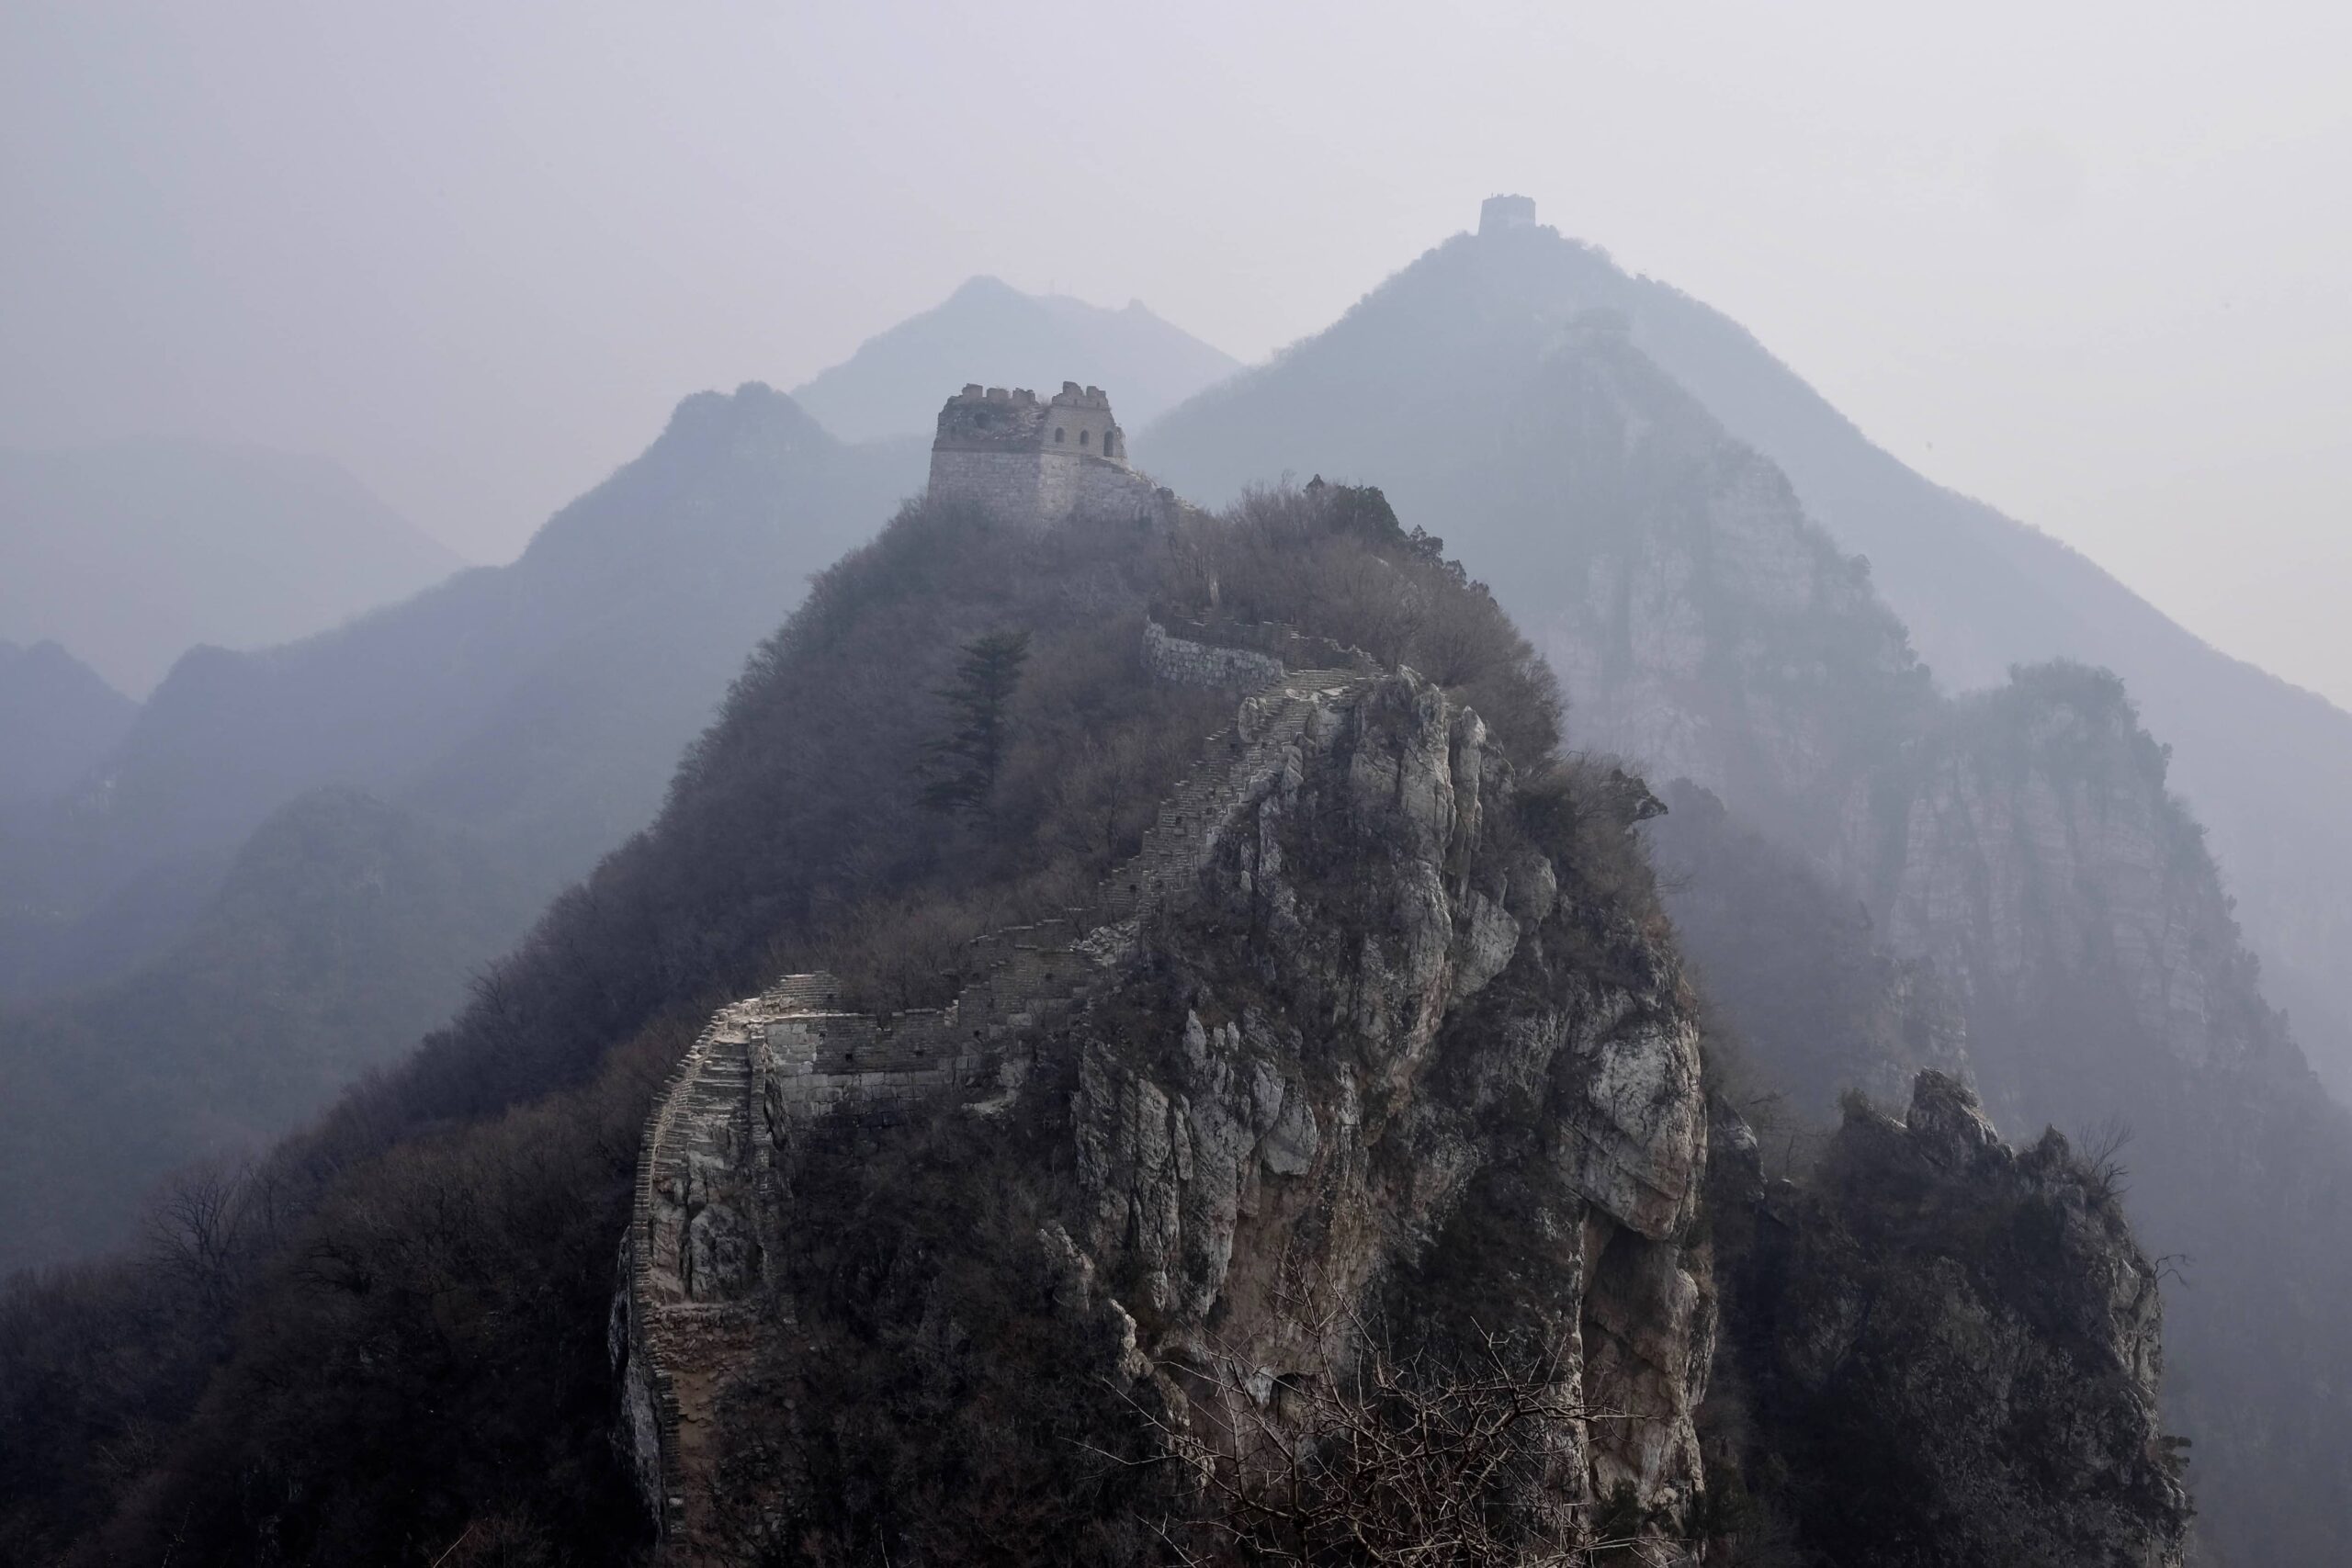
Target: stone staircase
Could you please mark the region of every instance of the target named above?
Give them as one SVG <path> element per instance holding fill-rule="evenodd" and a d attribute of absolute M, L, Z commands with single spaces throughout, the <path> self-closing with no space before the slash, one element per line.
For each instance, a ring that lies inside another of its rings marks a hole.
<path fill-rule="evenodd" d="M 842 1009 L 840 981 L 824 972 L 786 976 L 760 995 L 721 1009 L 682 1058 L 658 1095 L 642 1144 L 629 1242 L 627 1300 L 630 1404 L 641 1485 L 661 1523 L 667 1562 L 707 1562 L 717 1547 L 704 1480 L 715 1461 L 717 1400 L 728 1369 L 754 1346 L 757 1327 L 747 1302 L 763 1269 L 759 1239 L 782 1200 L 781 1176 L 817 1129 L 870 1136 L 951 1096 L 982 1115 L 1010 1105 L 1029 1064 L 1007 1050 L 1012 1042 L 1063 1023 L 1128 964 L 1148 914 L 1184 906 L 1224 836 L 1247 824 L 1319 706 L 1374 678 L 1368 668 L 1289 671 L 1242 697 L 1237 717 L 1162 800 L 1136 853 L 1102 881 L 1090 904 L 1033 925 L 998 929 L 972 942 L 971 979 L 944 1009 L 910 1010 L 887 1020 Z"/>

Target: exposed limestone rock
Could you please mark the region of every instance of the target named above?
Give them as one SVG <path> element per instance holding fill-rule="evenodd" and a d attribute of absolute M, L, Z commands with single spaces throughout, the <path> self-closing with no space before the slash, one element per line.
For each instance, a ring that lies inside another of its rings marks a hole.
<path fill-rule="evenodd" d="M 1563 893 L 1573 879 L 1519 826 L 1513 773 L 1476 717 L 1407 671 L 1385 677 L 1298 678 L 1246 701 L 1233 742 L 1213 742 L 1215 794 L 1186 785 L 1161 816 L 1170 839 L 1106 892 L 1105 923 L 1023 960 L 1031 976 L 1083 955 L 1088 976 L 1050 1015 L 1017 1005 L 1001 986 L 886 1039 L 824 1007 L 822 976 L 807 976 L 730 1012 L 706 1037 L 711 1063 L 682 1077 L 673 1144 L 708 1151 L 716 1167 L 654 1182 L 640 1228 L 677 1262 L 636 1267 L 648 1325 L 674 1336 L 705 1289 L 720 1301 L 794 1239 L 793 1193 L 817 1161 L 840 1158 L 837 1123 L 891 1136 L 860 1107 L 887 1104 L 893 1121 L 967 1109 L 1066 1145 L 1071 1190 L 1060 1214 L 1035 1233 L 1058 1321 L 1110 1376 L 1180 1429 L 1202 1417 L 1197 1370 L 1222 1355 L 1241 1358 L 1267 1410 L 1284 1379 L 1329 1376 L 1358 1352 L 1353 1325 L 1376 1318 L 1438 1355 L 1472 1354 L 1489 1327 L 1551 1370 L 1564 1396 L 1596 1412 L 1548 1461 L 1554 1512 L 1622 1502 L 1665 1555 L 1702 1482 L 1693 1418 L 1713 1345 L 1713 1271 L 1694 1230 L 1707 1133 L 1692 1005 L 1662 936 Z M 748 1378 L 789 1378 L 798 1340 L 822 1333 L 797 1300 L 776 1307 L 804 1325 L 751 1354 L 706 1337 L 700 1360 L 657 1366 L 671 1404 L 651 1401 L 673 1557 L 708 1559 L 755 1518 L 786 1530 L 796 1507 L 790 1471 L 688 1450 Z M 759 1134 L 733 1156 L 711 1128 L 737 1124 L 712 1092 L 762 1106 Z M 989 1062 L 1034 1062 L 1010 1094 Z M 912 1043 L 969 1039 L 945 1066 Z"/>
<path fill-rule="evenodd" d="M 1796 1021 L 1774 993 L 1821 998 L 1816 1029 L 1755 1030 L 1758 1088 L 1797 1090 L 1800 1117 L 1820 1116 L 1841 1082 L 1889 1095 L 1922 1064 L 1965 1073 L 1995 1123 L 2015 1134 L 2123 1123 L 2135 1130 L 2132 1212 L 2151 1251 L 2187 1259 L 2170 1315 L 2174 1420 L 2196 1442 L 2202 1529 L 2230 1561 L 2313 1561 L 2339 1549 L 2352 1518 L 2352 1354 L 2335 1305 L 2352 1292 L 2352 1234 L 2340 1196 L 2352 1179 L 2352 1122 L 2315 1082 L 2263 987 L 2201 832 L 2167 782 L 2166 756 L 2110 674 L 2066 663 L 2017 669 L 2000 690 L 1950 701 L 1935 693 L 1859 562 L 1843 558 L 1765 466 L 1602 344 L 1558 368 L 1563 385 L 1605 384 L 1616 395 L 1582 398 L 1570 483 L 1593 504 L 1560 533 L 1564 608 L 1542 628 L 1588 745 L 1623 750 L 1657 779 L 1687 774 L 1804 871 L 1812 942 L 1760 931 L 1770 899 L 1737 903 L 1700 880 L 1673 901 L 1687 932 L 1715 923 L 1690 951 L 1713 976 L 1742 968 L 1746 999 Z M 2247 754 L 2245 767 L 2293 769 L 2296 761 Z M 1673 415 L 1644 427 L 1634 404 Z M 1766 950 L 1797 960 L 1776 974 Z"/>
<path fill-rule="evenodd" d="M 1900 623 L 1874 596 L 1865 563 L 1844 555 L 1806 517 L 1783 475 L 1753 452 L 1731 443 L 1624 345 L 1586 343 L 1559 356 L 1552 369 L 1594 415 L 1575 479 L 1612 506 L 1619 484 L 1643 496 L 1639 527 L 1566 531 L 1571 568 L 1562 582 L 1566 602 L 1540 627 L 1540 641 L 1569 695 L 1586 746 L 1625 754 L 1656 782 L 1689 778 L 1733 801 L 1745 816 L 1812 850 L 1833 837 L 1864 773 L 1882 755 L 1928 720 L 1935 696 Z"/>
<path fill-rule="evenodd" d="M 1938 954 L 1977 1004 L 2030 990 L 2051 975 L 2107 976 L 2150 1047 L 2184 1067 L 2300 1074 L 2301 1064 L 2273 1019 L 2244 1003 L 2248 986 L 2231 909 L 2193 824 L 2165 787 L 2165 761 L 2112 676 L 2072 666 L 2020 671 L 2016 684 L 1962 705 L 1944 729 L 1886 775 L 1842 832 L 1832 863 L 1847 882 L 1865 889 L 1898 951 Z M 1979 1063 L 1983 1090 L 2004 1120 L 2048 1115 L 2050 1064 L 1994 1054 Z"/>
<path fill-rule="evenodd" d="M 1301 733 L 1297 756 L 1259 804 L 1257 834 L 1230 841 L 1209 866 L 1197 919 L 1159 938 L 1153 957 L 1191 998 L 1172 1049 L 1090 1033 L 1072 1109 L 1080 1184 L 1091 1201 L 1084 1248 L 1144 1309 L 1154 1355 L 1196 1361 L 1212 1341 L 1279 1376 L 1307 1375 L 1339 1352 L 1328 1321 L 1297 1307 L 1383 1302 L 1440 1342 L 1507 1298 L 1453 1313 L 1440 1305 L 1487 1267 L 1512 1269 L 1519 1327 L 1548 1339 L 1579 1400 L 1632 1418 L 1593 1422 L 1575 1465 L 1574 1495 L 1602 1497 L 1622 1484 L 1663 1519 L 1701 1484 L 1690 1413 L 1704 1384 L 1712 1336 L 1712 1289 L 1702 1250 L 1690 1247 L 1706 1135 L 1695 1027 L 1668 953 L 1645 947 L 1631 988 L 1578 976 L 1527 940 L 1559 912 L 1558 874 L 1539 852 L 1492 826 L 1510 814 L 1511 776 L 1476 719 L 1408 674 L 1379 683 Z M 1433 1280 L 1487 1224 L 1499 1188 L 1537 1207 L 1558 1251 L 1477 1258 L 1460 1279 Z M 1250 996 L 1281 998 L 1281 1013 L 1262 1012 Z"/>

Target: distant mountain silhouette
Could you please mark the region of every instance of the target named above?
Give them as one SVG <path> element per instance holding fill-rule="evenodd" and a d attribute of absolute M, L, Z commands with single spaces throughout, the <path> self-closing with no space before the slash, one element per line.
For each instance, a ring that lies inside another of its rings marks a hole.
<path fill-rule="evenodd" d="M 47 640 L 26 649 L 0 640 L 0 803 L 61 791 L 108 751 L 129 728 L 136 705 L 57 643 Z"/>
<path fill-rule="evenodd" d="M 2190 1281 L 2164 1303 L 2167 1422 L 2196 1442 L 2198 1502 L 2219 1557 L 2232 1562 L 2324 1561 L 2344 1535 L 2344 1436 L 2352 1427 L 2343 1326 L 2352 1118 L 2322 1093 L 2284 1021 L 2263 1006 L 2209 847 L 2190 813 L 2166 793 L 2165 734 L 2143 728 L 2121 682 L 2075 661 L 2023 667 L 1991 692 L 1941 695 L 1865 564 L 1804 514 L 1798 488 L 1641 349 L 1638 310 L 1560 288 L 1590 256 L 1554 236 L 1525 231 L 1450 242 L 1377 290 L 1332 330 L 1136 437 L 1136 460 L 1164 480 L 1216 491 L 1282 471 L 1375 481 L 1491 587 L 1560 674 L 1569 748 L 1630 756 L 1674 805 L 1659 825 L 1669 902 L 1730 1051 L 1746 1055 L 1762 1103 L 1793 1094 L 1793 1137 L 1849 1087 L 1892 1089 L 1923 1065 L 1964 1063 L 1990 1115 L 2013 1136 L 2112 1122 L 2136 1130 L 2127 1209 L 2150 1252 L 2180 1258 Z"/>
<path fill-rule="evenodd" d="M 449 549 L 399 516 L 337 464 L 321 457 L 179 440 L 138 440 L 69 451 L 0 450 L 0 637 L 62 641 L 123 692 L 143 696 L 182 653 L 199 644 L 256 649 L 324 630 L 364 610 L 396 601 L 449 574 L 463 564 Z"/>
<path fill-rule="evenodd" d="M 499 848 L 347 789 L 313 791 L 277 810 L 242 848 L 220 889 L 172 946 L 128 976 L 74 998 L 0 1015 L 0 1208 L 12 1218 L 0 1237 L 0 1271 L 122 1244 L 143 1192 L 166 1173 L 200 1155 L 257 1148 L 324 1104 L 368 1067 L 389 1063 L 463 1002 L 469 975 L 518 935 L 537 907 Z"/>
<path fill-rule="evenodd" d="M 749 654 L 800 602 L 809 575 L 876 529 L 921 481 L 920 452 L 906 444 L 848 449 L 772 388 L 689 396 L 646 453 L 550 519 L 514 564 L 474 570 L 330 632 L 256 653 L 199 648 L 178 663 L 102 763 L 69 793 L 0 812 L 0 995 L 17 998 L 0 1025 L 0 1096 L 19 1108 L 0 1134 L 15 1163 L 0 1174 L 0 1209 L 29 1217 L 0 1265 L 69 1255 L 115 1241 L 139 1191 L 178 1160 L 220 1144 L 268 1138 L 451 1010 L 469 980 L 557 890 L 652 818 L 684 747 L 707 723 Z M 146 1114 L 175 1104 L 187 1115 L 165 1128 Z"/>
<path fill-rule="evenodd" d="M 552 887 L 650 818 L 680 749 L 700 728 L 752 647 L 799 601 L 807 574 L 877 525 L 908 476 L 842 447 L 779 392 L 756 385 L 687 398 L 649 451 L 551 518 L 513 565 L 468 570 L 412 599 L 302 641 L 248 654 L 204 647 L 185 657 L 146 704 L 97 783 L 36 817 L 18 816 L 14 870 L 45 890 L 51 908 L 82 908 L 151 866 L 196 852 L 233 846 L 286 800 L 325 783 L 363 788 L 526 848 Z"/>
<path fill-rule="evenodd" d="M 1137 300 L 1120 310 L 1097 307 L 1069 297 L 1027 295 L 993 277 L 977 276 L 961 286 L 947 300 L 867 340 L 850 359 L 821 373 L 794 392 L 795 399 L 835 436 L 851 442 L 930 434 L 942 398 L 969 381 L 1052 389 L 1069 378 L 1112 391 L 1119 416 L 1131 430 L 1238 368 L 1238 361 L 1156 316 Z"/>
<path fill-rule="evenodd" d="M 1873 579 L 1942 682 L 1955 689 L 1992 684 L 2013 664 L 2071 657 L 2122 674 L 2152 730 L 2175 748 L 2173 780 L 2206 825 L 2273 1001 L 2290 1009 L 2304 1048 L 2341 1094 L 2352 1089 L 2352 976 L 2338 958 L 2352 943 L 2352 819 L 2341 809 L 2342 781 L 2352 777 L 2352 715 L 2203 643 L 2066 545 L 1917 475 L 1876 446 L 1736 322 L 1664 283 L 1625 274 L 1600 250 L 1533 226 L 1449 240 L 1382 285 L 1328 331 L 1188 402 L 1132 439 L 1137 465 L 1204 503 L 1290 470 L 1384 484 L 1403 512 L 1442 532 L 1523 622 L 1540 626 L 1552 611 L 1510 568 L 1542 540 L 1511 536 L 1510 517 L 1530 515 L 1535 478 L 1494 461 L 1525 414 L 1516 393 L 1562 334 L 1608 316 L 1724 425 L 1785 470 L 1805 509 L 1848 549 L 1869 557 Z"/>

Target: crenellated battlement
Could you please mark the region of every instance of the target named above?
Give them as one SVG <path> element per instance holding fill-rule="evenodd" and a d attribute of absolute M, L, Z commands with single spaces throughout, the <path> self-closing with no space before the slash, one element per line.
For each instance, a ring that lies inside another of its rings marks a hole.
<path fill-rule="evenodd" d="M 1532 198 L 1522 195 L 1505 194 L 1487 197 L 1482 203 L 1478 233 L 1482 236 L 1489 236 L 1524 229 L 1532 229 L 1537 226 L 1536 204 Z"/>
<path fill-rule="evenodd" d="M 967 384 L 944 404 L 938 419 L 928 486 L 933 499 L 967 502 L 1002 521 L 1019 525 L 1047 526 L 1080 516 L 1149 521 L 1163 517 L 1173 508 L 1173 497 L 1128 467 L 1125 438 L 1102 389 L 1065 380 L 1060 390 L 1044 398 L 1032 389 Z"/>

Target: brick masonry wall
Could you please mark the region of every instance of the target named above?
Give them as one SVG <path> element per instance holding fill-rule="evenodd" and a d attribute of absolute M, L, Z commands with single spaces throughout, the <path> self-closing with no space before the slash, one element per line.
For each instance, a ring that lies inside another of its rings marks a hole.
<path fill-rule="evenodd" d="M 1049 527 L 1073 520 L 1110 522 L 1155 522 L 1171 519 L 1177 507 L 1172 495 L 1121 462 L 1069 451 L 1016 452 L 936 448 L 932 457 L 928 491 L 933 500 L 967 502 L 1002 524 L 1024 527 Z"/>
<path fill-rule="evenodd" d="M 1123 463 L 1098 458 L 1080 458 L 1072 477 L 1069 516 L 1104 523 L 1171 521 L 1177 509 L 1173 494 Z"/>
<path fill-rule="evenodd" d="M 1216 647 L 1172 636 L 1156 620 L 1148 620 L 1145 628 L 1144 653 L 1147 666 L 1156 679 L 1176 684 L 1214 688 L 1259 689 L 1278 682 L 1286 672 L 1283 661 L 1274 656 L 1250 649 Z"/>
<path fill-rule="evenodd" d="M 967 502 L 997 520 L 1030 525 L 1041 518 L 1041 467 L 1036 454 L 956 450 L 933 450 L 928 490 L 933 500 Z"/>

